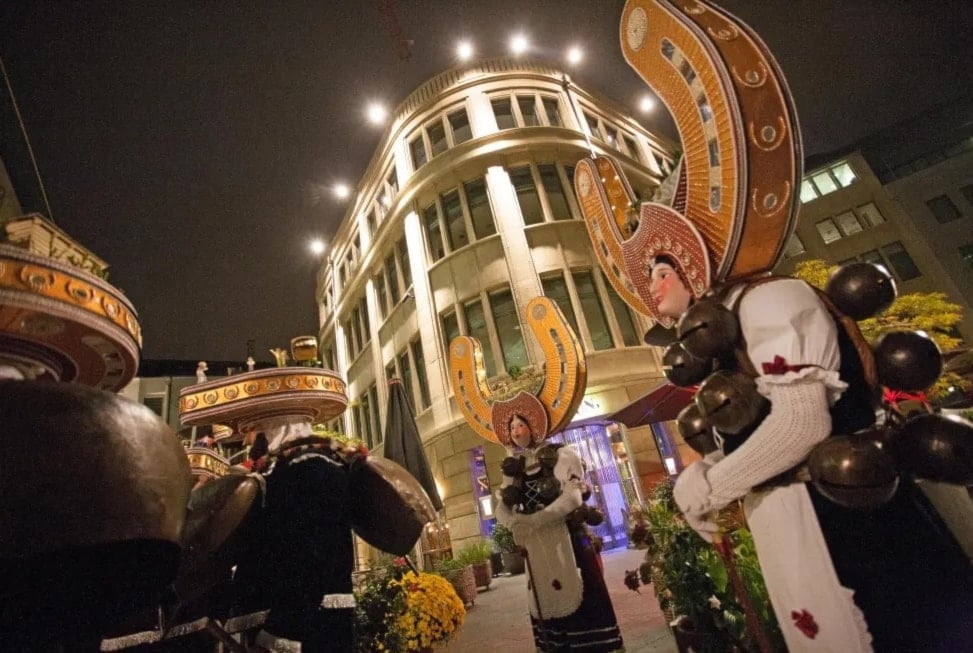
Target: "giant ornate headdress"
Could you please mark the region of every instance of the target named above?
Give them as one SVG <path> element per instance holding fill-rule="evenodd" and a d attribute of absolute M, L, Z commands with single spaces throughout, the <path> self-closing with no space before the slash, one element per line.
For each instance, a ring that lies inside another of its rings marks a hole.
<path fill-rule="evenodd" d="M 476 339 L 466 336 L 459 336 L 450 343 L 450 372 L 456 400 L 467 421 L 476 433 L 489 441 L 511 446 L 509 430 L 510 420 L 515 414 L 526 419 L 538 441 L 564 428 L 574 415 L 586 389 L 586 363 L 584 353 L 575 335 L 554 301 L 544 297 L 536 297 L 528 303 L 526 313 L 527 323 L 544 350 L 546 366 L 544 383 L 537 395 L 523 390 L 510 399 L 496 401 L 487 385 L 480 344 Z"/>
<path fill-rule="evenodd" d="M 777 263 L 795 226 L 802 166 L 802 147 L 795 109 L 785 81 L 769 50 L 749 27 L 721 9 L 704 1 L 628 0 L 623 12 L 620 37 L 624 58 L 665 103 L 673 116 L 685 151 L 678 171 L 673 207 L 647 201 L 640 206 L 638 227 L 628 236 L 629 215 L 635 198 L 617 163 L 605 156 L 579 162 L 575 175 L 575 189 L 600 263 L 615 290 L 635 309 L 669 327 L 671 320 L 659 315 L 649 291 L 650 262 L 661 254 L 674 261 L 692 293 L 698 298 L 714 284 L 737 280 L 769 271 Z"/>

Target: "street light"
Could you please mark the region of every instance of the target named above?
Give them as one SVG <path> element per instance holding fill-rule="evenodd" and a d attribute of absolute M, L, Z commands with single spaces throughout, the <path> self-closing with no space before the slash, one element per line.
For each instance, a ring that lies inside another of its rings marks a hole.
<path fill-rule="evenodd" d="M 382 125 L 387 117 L 387 110 L 383 105 L 377 102 L 371 102 L 368 107 L 366 114 L 369 122 L 375 125 Z"/>
<path fill-rule="evenodd" d="M 456 52 L 458 57 L 461 61 L 467 61 L 471 59 L 473 55 L 473 46 L 471 42 L 466 40 L 460 42 L 457 46 Z"/>
<path fill-rule="evenodd" d="M 571 46 L 567 52 L 566 57 L 568 64 L 572 65 L 576 65 L 580 63 L 583 59 L 583 52 L 581 48 L 577 46 Z"/>
<path fill-rule="evenodd" d="M 319 238 L 314 238 L 309 243 L 309 249 L 313 255 L 318 256 L 324 253 L 326 246 L 324 241 Z"/>
<path fill-rule="evenodd" d="M 530 46 L 527 37 L 522 34 L 517 34 L 512 37 L 510 43 L 510 50 L 515 55 L 520 55 L 526 52 Z"/>
<path fill-rule="evenodd" d="M 350 195 L 350 189 L 348 185 L 343 183 L 337 183 L 333 188 L 333 192 L 334 196 L 338 199 L 347 199 Z"/>
<path fill-rule="evenodd" d="M 646 95 L 642 97 L 639 103 L 639 109 L 644 113 L 649 113 L 654 109 L 655 105 L 655 101 L 650 95 Z"/>

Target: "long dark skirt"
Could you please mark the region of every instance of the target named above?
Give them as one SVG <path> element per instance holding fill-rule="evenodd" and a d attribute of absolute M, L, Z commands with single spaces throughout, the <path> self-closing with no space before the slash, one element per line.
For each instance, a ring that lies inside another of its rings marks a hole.
<path fill-rule="evenodd" d="M 840 582 L 854 591 L 854 600 L 863 613 L 873 638 L 875 652 L 973 652 L 973 567 L 920 490 L 913 482 L 904 479 L 895 496 L 887 505 L 870 511 L 844 509 L 823 497 L 808 483 L 808 489 Z"/>
<path fill-rule="evenodd" d="M 599 554 L 595 552 L 589 540 L 585 535 L 572 533 L 572 545 L 576 562 L 581 572 L 583 587 L 582 601 L 578 609 L 572 614 L 562 618 L 546 619 L 542 622 L 531 617 L 535 644 L 538 650 L 546 653 L 558 651 L 579 650 L 594 653 L 604 653 L 623 650 L 623 643 L 609 594 L 604 580 L 602 563 Z"/>

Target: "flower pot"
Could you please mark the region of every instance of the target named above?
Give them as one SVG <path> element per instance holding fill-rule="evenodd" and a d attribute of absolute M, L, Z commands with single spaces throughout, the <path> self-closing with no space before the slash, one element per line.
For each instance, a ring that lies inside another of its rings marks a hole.
<path fill-rule="evenodd" d="M 718 632 L 706 630 L 697 630 L 693 627 L 693 623 L 684 617 L 672 623 L 673 634 L 679 653 L 695 653 L 703 651 L 710 651 L 721 650 L 721 638 Z"/>
<path fill-rule="evenodd" d="M 475 579 L 475 583 L 478 588 L 488 589 L 492 581 L 492 575 L 493 575 L 491 562 L 489 559 L 482 562 L 473 564 L 472 568 Z"/>
<path fill-rule="evenodd" d="M 474 604 L 477 593 L 477 586 L 472 566 L 467 566 L 461 569 L 446 572 L 442 574 L 453 586 L 459 597 L 466 606 L 470 606 Z"/>
<path fill-rule="evenodd" d="M 502 559 L 504 568 L 509 574 L 514 575 L 523 574 L 525 571 L 525 561 L 523 555 L 518 551 L 509 552 L 505 550 L 502 554 Z"/>

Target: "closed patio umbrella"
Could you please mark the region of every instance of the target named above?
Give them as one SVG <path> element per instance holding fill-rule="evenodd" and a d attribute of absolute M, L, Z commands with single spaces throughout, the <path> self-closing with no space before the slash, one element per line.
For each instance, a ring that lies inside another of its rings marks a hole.
<path fill-rule="evenodd" d="M 427 493 L 436 511 L 442 510 L 443 504 L 436 486 L 433 475 L 423 448 L 414 417 L 400 380 L 392 377 L 389 381 L 389 399 L 384 440 L 384 457 L 396 462 L 413 475 Z"/>

